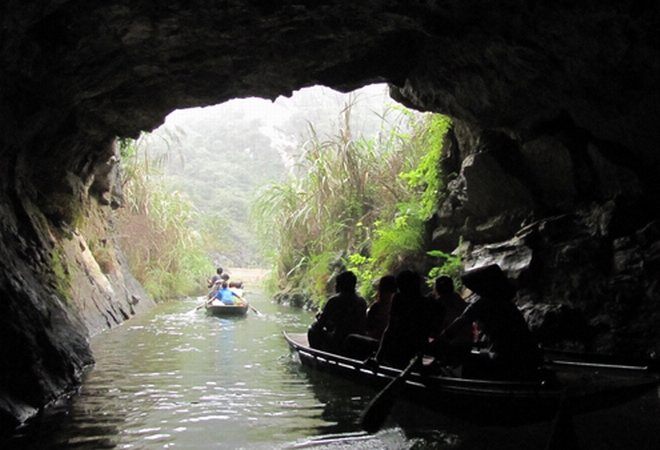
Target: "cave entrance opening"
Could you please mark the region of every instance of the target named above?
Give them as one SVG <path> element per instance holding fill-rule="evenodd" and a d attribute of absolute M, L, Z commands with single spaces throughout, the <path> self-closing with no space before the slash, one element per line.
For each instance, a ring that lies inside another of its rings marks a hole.
<path fill-rule="evenodd" d="M 151 133 L 142 135 L 138 141 L 138 148 L 159 164 L 166 189 L 182 192 L 211 225 L 212 233 L 221 245 L 211 245 L 209 249 L 214 267 L 260 267 L 262 262 L 259 245 L 252 236 L 249 208 L 256 191 L 263 186 L 280 180 L 299 169 L 301 156 L 308 142 L 314 139 L 324 142 L 342 138 L 376 140 L 406 120 L 404 108 L 391 99 L 386 83 L 366 86 L 350 93 L 341 93 L 322 86 L 314 86 L 296 91 L 289 97 L 279 97 L 275 101 L 259 98 L 234 99 L 218 105 L 173 111 L 166 119 L 163 125 Z"/>

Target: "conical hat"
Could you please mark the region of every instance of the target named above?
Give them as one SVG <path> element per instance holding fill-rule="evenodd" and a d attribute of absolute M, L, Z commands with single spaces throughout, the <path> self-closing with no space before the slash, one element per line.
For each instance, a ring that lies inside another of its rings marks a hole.
<path fill-rule="evenodd" d="M 483 297 L 487 297 L 497 299 L 511 299 L 516 293 L 505 275 L 497 264 L 493 264 L 475 269 L 465 273 L 461 278 L 463 285 L 475 293 Z"/>

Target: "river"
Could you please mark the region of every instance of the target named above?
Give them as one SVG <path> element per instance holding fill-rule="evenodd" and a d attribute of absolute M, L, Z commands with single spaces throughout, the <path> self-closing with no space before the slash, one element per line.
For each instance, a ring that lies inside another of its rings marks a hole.
<path fill-rule="evenodd" d="M 296 332 L 305 331 L 312 320 L 312 313 L 274 304 L 261 291 L 248 292 L 248 298 L 260 314 L 251 312 L 244 318 L 216 318 L 196 309 L 197 299 L 160 304 L 150 311 L 129 320 L 121 326 L 93 338 L 91 343 L 97 362 L 87 373 L 79 394 L 49 410 L 48 414 L 20 430 L 3 448 L 51 450 L 142 449 L 291 449 L 299 448 L 332 449 L 544 449 L 551 424 L 516 429 L 472 427 L 425 412 L 412 405 L 398 405 L 399 425 L 370 436 L 360 430 L 358 417 L 374 394 L 373 390 L 302 368 L 293 359 L 281 334 L 282 330 Z M 657 393 L 626 407 L 591 415 L 575 421 L 582 448 L 660 449 L 660 438 L 654 429 L 660 414 Z"/>

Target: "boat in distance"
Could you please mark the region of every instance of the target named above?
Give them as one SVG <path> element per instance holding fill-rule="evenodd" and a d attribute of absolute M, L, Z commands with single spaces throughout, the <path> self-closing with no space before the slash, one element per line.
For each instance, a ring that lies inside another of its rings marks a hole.
<path fill-rule="evenodd" d="M 430 358 L 425 358 L 425 369 L 414 371 L 406 378 L 401 395 L 405 399 L 436 411 L 480 425 L 518 426 L 552 420 L 558 413 L 560 406 L 572 414 L 585 413 L 621 404 L 643 395 L 658 385 L 660 379 L 653 369 L 647 366 L 610 363 L 602 361 L 591 362 L 587 359 L 580 360 L 573 355 L 569 358 L 564 358 L 561 352 L 553 352 L 546 360 L 539 377 L 529 381 L 498 381 L 455 376 L 443 371 L 431 371 Z M 380 390 L 401 373 L 401 369 L 377 365 L 316 349 L 310 347 L 305 333 L 282 333 L 295 358 L 304 366 L 339 376 Z"/>
<path fill-rule="evenodd" d="M 249 304 L 246 302 L 242 304 L 227 305 L 217 302 L 219 304 L 209 304 L 205 305 L 205 310 L 207 314 L 215 316 L 245 316 L 249 309 Z"/>

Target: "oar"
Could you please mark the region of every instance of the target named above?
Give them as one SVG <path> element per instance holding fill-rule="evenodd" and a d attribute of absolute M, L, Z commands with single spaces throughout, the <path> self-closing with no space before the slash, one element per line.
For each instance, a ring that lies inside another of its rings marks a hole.
<path fill-rule="evenodd" d="M 189 311 L 184 314 L 187 315 L 191 315 L 193 313 L 197 311 L 206 305 L 206 300 L 205 302 Z"/>
<path fill-rule="evenodd" d="M 262 315 L 262 313 L 261 313 L 249 303 L 248 304 L 249 308 L 256 314 L 258 315 Z"/>
<path fill-rule="evenodd" d="M 364 430 L 370 433 L 378 431 L 386 419 L 402 386 L 413 370 L 418 364 L 422 357 L 421 353 L 413 358 L 407 367 L 380 392 L 372 400 L 367 407 L 363 414 L 361 423 Z"/>
<path fill-rule="evenodd" d="M 207 304 L 206 300 L 205 302 L 195 308 L 195 312 L 196 311 L 207 305 Z"/>
<path fill-rule="evenodd" d="M 255 308 L 241 296 L 237 296 L 240 300 L 243 303 L 248 305 L 248 306 L 254 313 L 258 315 L 263 315 Z"/>
<path fill-rule="evenodd" d="M 554 420 L 550 436 L 546 443 L 545 450 L 579 450 L 580 446 L 577 434 L 575 430 L 569 406 L 569 401 L 566 390 L 564 391 L 561 398 L 557 413 Z"/>

